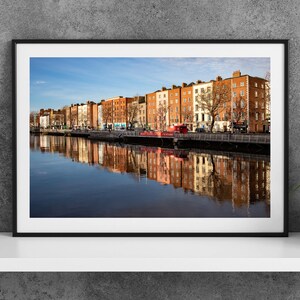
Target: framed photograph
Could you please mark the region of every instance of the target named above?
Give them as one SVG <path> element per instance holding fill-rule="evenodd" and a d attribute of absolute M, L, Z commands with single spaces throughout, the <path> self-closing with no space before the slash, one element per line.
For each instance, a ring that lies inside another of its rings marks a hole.
<path fill-rule="evenodd" d="M 288 236 L 287 210 L 288 86 L 288 40 L 13 40 L 14 152 L 14 236 Z"/>

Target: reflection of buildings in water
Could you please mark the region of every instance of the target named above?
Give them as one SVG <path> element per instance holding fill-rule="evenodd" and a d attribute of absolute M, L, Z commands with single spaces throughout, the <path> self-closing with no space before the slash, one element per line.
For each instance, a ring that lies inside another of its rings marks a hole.
<path fill-rule="evenodd" d="M 193 158 L 191 153 L 188 157 L 188 159 L 182 161 L 182 186 L 184 189 L 193 191 L 194 185 L 194 173 Z"/>
<path fill-rule="evenodd" d="M 270 165 L 264 161 L 253 161 L 252 160 L 249 174 L 250 178 L 249 182 L 251 203 L 252 202 L 253 203 L 260 200 L 266 201 L 269 205 L 270 199 Z"/>
<path fill-rule="evenodd" d="M 250 173 L 249 175 L 250 167 L 250 161 L 240 160 L 242 159 L 238 158 L 233 160 L 232 173 L 232 201 L 234 205 L 238 206 L 245 205 L 249 206 L 250 204 L 249 182 L 250 178 Z"/>
<path fill-rule="evenodd" d="M 104 161 L 104 144 L 102 143 L 97 144 L 98 146 L 98 163 L 99 165 L 103 165 Z"/>
<path fill-rule="evenodd" d="M 156 177 L 158 182 L 162 183 L 163 184 L 170 184 L 170 156 L 166 154 L 163 153 L 162 149 L 158 149 L 157 153 L 156 151 L 157 170 L 157 175 Z"/>
<path fill-rule="evenodd" d="M 193 189 L 196 193 L 209 195 L 212 196 L 212 189 L 209 182 L 209 176 L 212 172 L 212 165 L 210 162 L 210 155 L 206 154 L 203 154 L 193 153 L 194 169 L 194 184 Z"/>
<path fill-rule="evenodd" d="M 170 156 L 170 183 L 176 188 L 182 187 L 182 159 L 175 156 Z"/>
<path fill-rule="evenodd" d="M 49 152 L 50 148 L 50 140 L 48 136 L 45 135 L 43 136 L 44 135 L 40 136 L 40 146 L 41 150 L 47 151 L 48 150 Z"/>
<path fill-rule="evenodd" d="M 157 180 L 157 153 L 153 151 L 151 151 L 147 153 L 148 161 L 147 173 L 147 177 L 152 180 Z"/>
<path fill-rule="evenodd" d="M 78 139 L 78 143 L 79 157 L 79 162 L 86 163 L 88 163 L 88 147 L 87 143 L 90 142 L 86 139 Z"/>
<path fill-rule="evenodd" d="M 201 153 L 193 150 L 188 153 L 184 150 L 166 149 L 151 147 L 128 145 L 117 145 L 93 141 L 86 139 L 74 137 L 50 136 L 30 136 L 30 147 L 33 149 L 39 149 L 43 151 L 63 153 L 66 157 L 78 162 L 102 166 L 111 172 L 120 173 L 131 173 L 137 178 L 144 177 L 165 184 L 171 184 L 176 188 L 181 188 L 192 191 L 200 195 L 213 198 L 218 201 L 232 201 L 233 207 L 238 206 L 248 206 L 252 203 L 263 201 L 269 205 L 270 203 L 270 163 L 259 158 L 255 159 L 251 156 L 243 157 L 243 155 L 235 154 L 225 155 Z"/>

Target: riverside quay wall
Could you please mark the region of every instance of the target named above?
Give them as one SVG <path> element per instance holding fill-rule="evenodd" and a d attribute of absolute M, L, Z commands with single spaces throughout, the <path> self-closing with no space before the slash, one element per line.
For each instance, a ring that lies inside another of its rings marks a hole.
<path fill-rule="evenodd" d="M 101 131 L 79 130 L 61 130 L 39 129 L 30 131 L 31 134 L 70 136 L 83 137 L 95 140 L 111 142 L 122 142 L 132 144 L 151 145 L 163 147 L 193 148 L 222 150 L 251 152 L 269 154 L 270 152 L 270 134 L 222 133 L 188 133 L 184 134 L 165 132 L 153 132 L 125 131 Z"/>
<path fill-rule="evenodd" d="M 181 134 L 177 133 L 171 134 L 167 131 L 165 135 L 163 133 L 160 135 L 143 135 L 142 137 L 140 132 L 100 131 L 91 131 L 88 138 L 95 140 L 122 142 L 134 144 L 151 145 L 165 147 L 192 148 L 209 149 L 250 152 L 270 154 L 270 134 L 248 134 L 214 133 L 193 133 Z"/>

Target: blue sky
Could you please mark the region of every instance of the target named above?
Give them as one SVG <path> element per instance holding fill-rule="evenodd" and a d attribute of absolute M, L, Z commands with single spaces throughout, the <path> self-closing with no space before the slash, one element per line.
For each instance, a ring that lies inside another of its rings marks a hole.
<path fill-rule="evenodd" d="M 225 78 L 230 77 L 232 72 L 239 69 L 244 74 L 261 77 L 265 77 L 266 73 L 270 71 L 270 58 L 31 58 L 30 63 L 30 100 L 31 110 L 37 111 L 41 108 L 52 108 L 57 109 L 69 104 L 85 102 L 91 100 L 98 102 L 102 99 L 121 95 L 129 97 L 137 95 L 142 95 L 159 89 L 163 86 L 169 87 L 173 84 L 179 85 L 183 82 L 189 83 L 197 80 L 208 81 L 215 78 L 219 75 Z"/>

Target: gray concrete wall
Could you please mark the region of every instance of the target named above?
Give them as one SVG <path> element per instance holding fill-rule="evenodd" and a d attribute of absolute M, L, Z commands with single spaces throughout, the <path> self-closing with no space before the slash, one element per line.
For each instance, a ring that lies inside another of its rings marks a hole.
<path fill-rule="evenodd" d="M 300 290 L 299 286 L 300 278 L 300 273 L 23 273 L 0 273 L 0 299 L 43 299 L 67 299 L 74 300 L 95 299 L 107 300 L 105 299 L 135 300 L 148 299 L 153 300 L 168 299 L 172 300 L 215 299 L 242 300 L 249 299 L 256 300 L 260 299 L 281 300 L 300 300 Z"/>
<path fill-rule="evenodd" d="M 85 0 L 1 0 L 0 5 L 0 169 L 0 231 L 10 231 L 12 227 L 11 205 L 12 201 L 12 164 L 11 141 L 12 136 L 11 57 L 11 39 L 170 39 L 174 38 L 189 39 L 290 39 L 290 87 L 289 91 L 290 119 L 290 187 L 300 182 L 300 117 L 299 86 L 300 72 L 300 3 L 296 0 L 257 1 L 219 0 L 196 1 L 192 0 L 149 1 Z M 0 299 L 84 299 L 88 298 L 117 299 L 213 299 L 217 298 L 232 299 L 300 299 L 300 278 L 298 274 L 135 274 L 0 274 Z M 300 231 L 300 191 L 290 193 L 290 231 Z"/>

